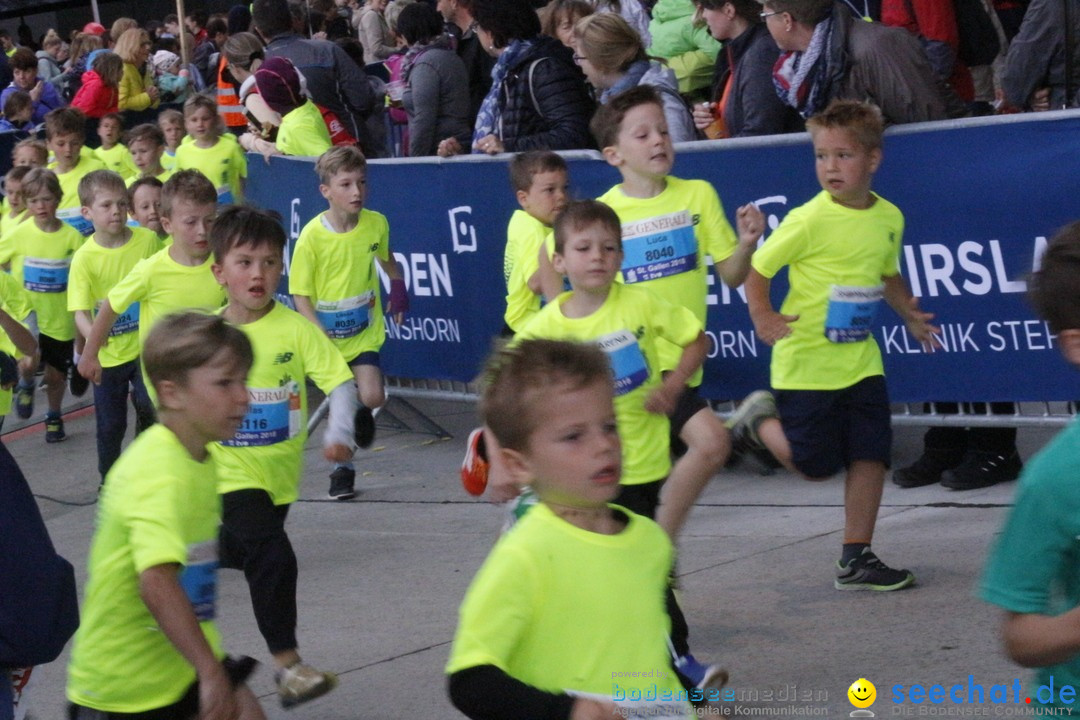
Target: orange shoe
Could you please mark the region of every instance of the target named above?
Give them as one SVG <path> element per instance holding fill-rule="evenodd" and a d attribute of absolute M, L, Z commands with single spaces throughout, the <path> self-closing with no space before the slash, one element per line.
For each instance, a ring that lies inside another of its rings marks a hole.
<path fill-rule="evenodd" d="M 484 494 L 488 481 L 489 463 L 486 457 L 483 429 L 482 427 L 473 430 L 468 437 L 466 453 L 461 466 L 461 477 L 464 488 L 470 495 L 477 496 Z"/>

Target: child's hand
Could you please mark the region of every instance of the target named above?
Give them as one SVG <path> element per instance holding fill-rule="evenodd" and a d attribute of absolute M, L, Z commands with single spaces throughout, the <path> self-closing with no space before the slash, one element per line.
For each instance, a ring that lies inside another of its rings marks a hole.
<path fill-rule="evenodd" d="M 390 282 L 390 290 L 389 301 L 387 307 L 387 313 L 392 315 L 395 323 L 400 325 L 409 309 L 409 298 L 405 286 L 404 278 L 392 278 Z"/>
<path fill-rule="evenodd" d="M 792 333 L 790 324 L 798 320 L 799 315 L 784 315 L 774 311 L 770 311 L 762 313 L 757 317 L 751 316 L 757 334 L 766 345 L 771 346 Z"/>
<path fill-rule="evenodd" d="M 904 319 L 908 331 L 928 352 L 933 352 L 936 347 L 941 347 L 940 343 L 935 335 L 939 335 L 941 331 L 939 327 L 931 325 L 930 321 L 934 318 L 934 314 L 921 311 L 918 306 L 918 298 L 912 297 L 909 302 L 909 306 Z"/>
<path fill-rule="evenodd" d="M 323 455 L 326 460 L 337 463 L 348 461 L 353 455 L 353 451 L 351 447 L 341 444 L 330 444 L 323 447 Z"/>
<path fill-rule="evenodd" d="M 504 147 L 502 141 L 494 135 L 490 134 L 479 139 L 474 145 L 474 149 L 490 155 L 494 155 L 504 152 Z"/>
<path fill-rule="evenodd" d="M 220 671 L 207 674 L 199 677 L 199 720 L 231 720 L 237 716 L 233 687 L 226 673 L 219 663 Z"/>
<path fill-rule="evenodd" d="M 755 244 L 761 237 L 765 228 L 765 216 L 757 206 L 751 203 L 738 208 L 736 215 L 738 232 L 740 244 L 745 245 Z"/>
<path fill-rule="evenodd" d="M 613 702 L 597 700 L 589 698 L 579 697 L 574 700 L 571 710 L 570 720 L 611 720 L 615 718 L 623 718 L 624 716 Z"/>
<path fill-rule="evenodd" d="M 96 355 L 83 354 L 79 362 L 77 368 L 78 372 L 86 379 L 97 385 L 101 384 L 102 367 Z"/>
<path fill-rule="evenodd" d="M 450 157 L 464 153 L 464 149 L 459 141 L 454 136 L 440 141 L 437 150 L 438 157 Z"/>
<path fill-rule="evenodd" d="M 692 115 L 695 126 L 698 130 L 704 130 L 715 121 L 714 112 L 715 103 L 707 102 L 709 103 L 699 103 L 694 105 Z"/>
<path fill-rule="evenodd" d="M 36 103 L 40 101 L 42 95 L 44 90 L 44 82 L 40 79 L 38 79 L 35 85 L 29 92 L 32 102 Z"/>
<path fill-rule="evenodd" d="M 681 393 L 681 388 L 677 387 L 669 387 L 669 384 L 665 382 L 653 391 L 646 399 L 644 406 L 648 412 L 659 415 L 668 415 L 674 411 Z"/>

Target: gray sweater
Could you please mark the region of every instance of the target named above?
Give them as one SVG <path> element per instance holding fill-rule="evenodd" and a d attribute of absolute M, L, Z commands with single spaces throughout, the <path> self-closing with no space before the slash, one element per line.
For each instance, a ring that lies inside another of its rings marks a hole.
<path fill-rule="evenodd" d="M 439 141 L 454 136 L 467 147 L 472 131 L 469 120 L 469 95 L 467 71 L 464 63 L 454 51 L 444 47 L 429 46 L 417 55 L 405 76 L 406 86 L 402 99 L 409 121 L 409 155 L 416 157 L 436 154 Z"/>

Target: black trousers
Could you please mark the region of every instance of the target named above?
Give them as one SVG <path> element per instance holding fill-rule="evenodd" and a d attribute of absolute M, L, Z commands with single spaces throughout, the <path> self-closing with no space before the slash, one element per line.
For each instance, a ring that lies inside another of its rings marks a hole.
<path fill-rule="evenodd" d="M 1007 456 L 1016 450 L 1016 441 L 1017 429 L 1013 427 L 996 428 L 992 427 L 977 427 L 944 426 L 930 428 L 924 436 L 924 449 L 952 451 L 962 456 L 968 450 L 984 452 Z M 1012 415 L 1015 411 L 1015 405 L 1011 402 L 990 402 L 989 406 L 991 414 L 1000 415 Z M 934 404 L 938 412 L 945 414 L 955 414 L 959 412 L 959 404 L 954 402 L 939 402 Z M 963 403 L 964 412 L 972 414 L 985 414 L 987 410 L 987 403 Z"/>

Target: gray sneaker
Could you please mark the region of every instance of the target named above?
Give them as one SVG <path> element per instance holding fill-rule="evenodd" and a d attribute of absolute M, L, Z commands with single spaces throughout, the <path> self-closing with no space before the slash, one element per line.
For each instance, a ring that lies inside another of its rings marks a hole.
<path fill-rule="evenodd" d="M 884 564 L 867 546 L 858 557 L 853 559 L 846 565 L 836 564 L 836 577 L 834 585 L 837 590 L 893 591 L 903 589 L 915 583 L 915 575 L 907 569 L 893 569 Z"/>
<path fill-rule="evenodd" d="M 765 447 L 760 438 L 757 431 L 762 421 L 766 419 L 779 417 L 774 396 L 768 390 L 760 390 L 752 393 L 745 398 L 725 424 L 732 434 L 733 445 L 742 452 L 754 449 L 761 449 Z"/>
<path fill-rule="evenodd" d="M 329 692 L 337 686 L 338 678 L 334 673 L 318 670 L 302 663 L 298 663 L 279 671 L 276 676 L 279 697 L 282 705 L 286 709 L 319 697 Z"/>

